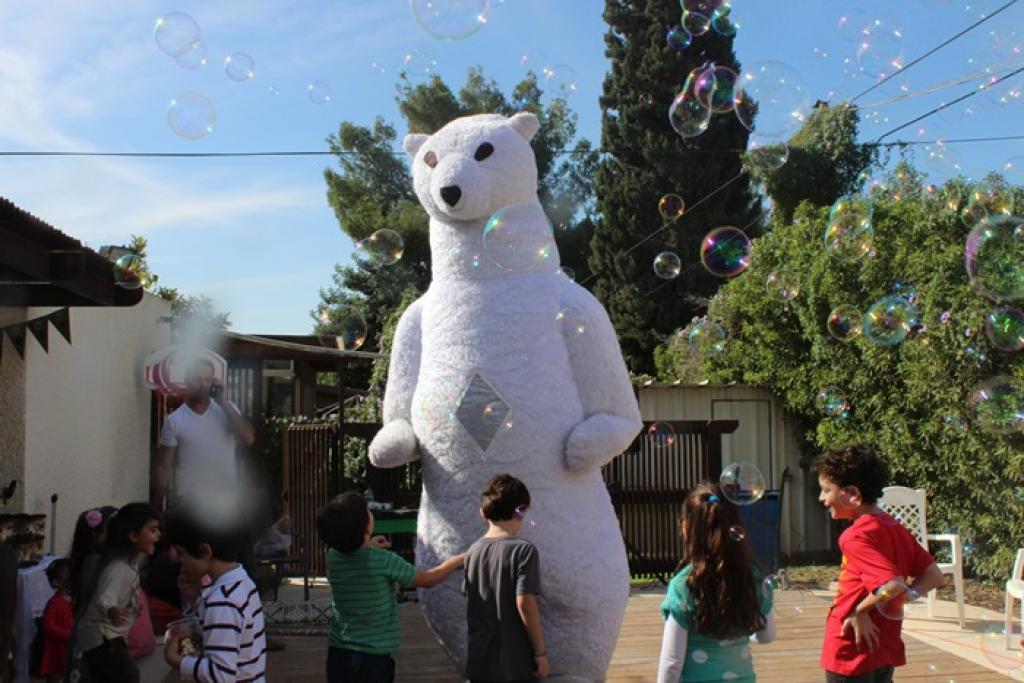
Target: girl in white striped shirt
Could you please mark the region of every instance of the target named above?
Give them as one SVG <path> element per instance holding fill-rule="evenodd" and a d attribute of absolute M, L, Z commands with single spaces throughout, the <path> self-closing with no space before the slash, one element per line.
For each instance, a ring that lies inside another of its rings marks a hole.
<path fill-rule="evenodd" d="M 258 588 L 238 562 L 241 535 L 231 528 L 217 528 L 186 514 L 179 514 L 172 519 L 168 532 L 170 541 L 178 550 L 186 576 L 197 584 L 204 575 L 209 575 L 214 582 L 202 592 L 196 611 L 203 632 L 202 643 L 185 643 L 186 634 L 168 634 L 165 643 L 164 656 L 168 664 L 179 671 L 184 680 L 194 680 L 203 683 L 265 683 L 266 653 L 265 623 Z"/>

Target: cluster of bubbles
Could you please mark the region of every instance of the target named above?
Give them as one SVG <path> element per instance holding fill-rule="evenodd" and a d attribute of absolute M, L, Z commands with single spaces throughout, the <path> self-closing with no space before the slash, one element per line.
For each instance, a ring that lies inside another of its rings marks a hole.
<path fill-rule="evenodd" d="M 686 50 L 693 43 L 693 39 L 704 35 L 711 31 L 725 37 L 733 37 L 738 33 L 739 25 L 732 16 L 732 6 L 724 0 L 681 0 L 682 14 L 679 24 L 668 29 L 666 36 L 666 41 L 669 47 L 678 51 Z"/>
<path fill-rule="evenodd" d="M 734 504 L 743 506 L 752 505 L 762 498 L 766 489 L 766 482 L 764 476 L 755 464 L 744 462 L 738 462 L 729 465 L 723 469 L 719 479 L 719 486 L 724 496 Z"/>

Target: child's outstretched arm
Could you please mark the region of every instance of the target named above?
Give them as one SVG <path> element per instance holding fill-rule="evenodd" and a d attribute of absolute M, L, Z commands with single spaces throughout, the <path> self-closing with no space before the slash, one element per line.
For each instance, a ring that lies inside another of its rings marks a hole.
<path fill-rule="evenodd" d="M 933 562 L 923 573 L 922 575 L 914 578 L 909 587 L 912 590 L 918 595 L 922 596 L 931 591 L 943 585 L 945 581 L 944 576 L 936 563 Z"/>
<path fill-rule="evenodd" d="M 428 570 L 417 569 L 412 584 L 413 587 L 430 588 L 436 586 L 457 570 L 463 567 L 465 558 L 464 555 L 457 555 L 447 560 L 436 567 Z"/>
<path fill-rule="evenodd" d="M 516 599 L 517 607 L 533 649 L 536 668 L 534 675 L 539 678 L 547 678 L 549 666 L 538 603 L 535 594 L 517 594 Z"/>
<path fill-rule="evenodd" d="M 688 631 L 671 616 L 667 617 L 665 623 L 657 676 L 657 683 L 679 683 L 684 668 L 688 637 Z"/>

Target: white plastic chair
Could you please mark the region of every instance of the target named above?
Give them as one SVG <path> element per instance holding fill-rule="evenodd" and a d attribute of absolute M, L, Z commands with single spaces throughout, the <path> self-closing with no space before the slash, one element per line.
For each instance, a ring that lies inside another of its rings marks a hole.
<path fill-rule="evenodd" d="M 960 534 L 927 534 L 926 515 L 926 491 L 922 489 L 914 489 L 898 486 L 883 488 L 883 497 L 876 503 L 895 518 L 913 535 L 920 545 L 927 550 L 929 541 L 949 544 L 951 551 L 951 561 L 947 563 L 936 563 L 943 574 L 949 574 L 953 576 L 959 627 L 964 627 L 963 549 Z M 933 617 L 937 590 L 928 592 L 928 616 Z"/>
<path fill-rule="evenodd" d="M 1005 621 L 1006 644 L 1007 650 L 1012 649 L 1013 619 L 1013 599 L 1024 601 L 1024 548 L 1017 551 L 1011 579 L 1006 582 L 1005 611 L 1004 615 Z M 1021 629 L 1024 630 L 1024 624 Z"/>

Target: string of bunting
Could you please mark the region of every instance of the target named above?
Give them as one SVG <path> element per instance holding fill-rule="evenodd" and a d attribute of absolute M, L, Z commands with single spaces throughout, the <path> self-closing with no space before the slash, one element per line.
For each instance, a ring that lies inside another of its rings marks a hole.
<path fill-rule="evenodd" d="M 2 339 L 5 335 L 18 354 L 20 358 L 24 359 L 26 342 L 29 332 L 33 336 L 44 351 L 48 352 L 49 342 L 49 328 L 51 324 L 70 345 L 71 338 L 70 312 L 68 308 L 63 308 L 40 317 L 0 327 L 0 364 L 2 362 L 4 344 Z"/>

